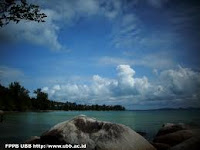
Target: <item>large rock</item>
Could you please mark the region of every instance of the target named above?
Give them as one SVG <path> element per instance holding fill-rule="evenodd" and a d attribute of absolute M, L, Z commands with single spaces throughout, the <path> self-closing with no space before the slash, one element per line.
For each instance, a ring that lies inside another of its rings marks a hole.
<path fill-rule="evenodd" d="M 200 138 L 198 135 L 197 137 L 193 137 L 175 146 L 170 149 L 171 150 L 199 150 L 200 146 Z"/>
<path fill-rule="evenodd" d="M 154 142 L 162 143 L 167 144 L 171 146 L 177 145 L 178 144 L 194 136 L 194 135 L 196 131 L 190 130 L 182 130 L 180 131 L 176 131 L 178 132 L 171 133 L 161 136 L 156 137 L 154 140 Z"/>
<path fill-rule="evenodd" d="M 183 130 L 188 128 L 185 124 L 181 123 L 175 124 L 171 123 L 168 123 L 164 124 L 160 130 L 158 132 L 156 136 L 159 136 L 164 135 L 178 131 Z"/>
<path fill-rule="evenodd" d="M 199 146 L 200 140 L 200 129 L 196 128 L 198 127 L 186 125 L 181 123 L 177 124 L 168 123 L 164 125 L 163 126 L 158 132 L 155 138 L 154 139 L 153 144 L 157 149 L 158 150 L 163 150 L 165 149 L 164 146 L 168 146 L 171 147 L 166 149 L 173 150 L 196 150 L 200 145 Z"/>
<path fill-rule="evenodd" d="M 34 138 L 33 140 L 29 140 L 28 144 L 29 143 L 34 143 L 36 142 L 40 144 L 86 144 L 87 146 L 87 150 L 155 150 L 155 148 L 145 139 L 140 135 L 128 127 L 124 125 L 111 123 L 109 122 L 97 121 L 96 119 L 85 117 L 87 116 L 79 116 L 71 120 L 63 122 L 58 124 L 53 127 L 48 131 L 43 134 L 42 134 L 40 138 Z"/>

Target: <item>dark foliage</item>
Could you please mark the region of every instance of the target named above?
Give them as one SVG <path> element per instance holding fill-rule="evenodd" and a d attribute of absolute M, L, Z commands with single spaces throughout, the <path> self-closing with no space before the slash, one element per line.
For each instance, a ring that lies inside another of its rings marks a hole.
<path fill-rule="evenodd" d="M 11 21 L 18 23 L 22 20 L 26 20 L 40 22 L 45 22 L 44 18 L 47 17 L 44 13 L 40 13 L 40 10 L 38 5 L 30 4 L 27 3 L 26 0 L 0 0 L 0 27 L 1 27 L 8 24 Z"/>
<path fill-rule="evenodd" d="M 29 91 L 27 90 L 23 87 L 17 82 L 16 82 L 9 84 L 9 88 L 3 87 L 5 86 L 0 85 L 0 109 L 5 110 L 10 110 L 17 111 L 15 110 L 21 111 L 28 110 L 30 105 L 31 105 L 31 101 L 29 95 Z"/>
<path fill-rule="evenodd" d="M 102 111 L 111 110 L 125 110 L 124 106 L 118 105 L 110 106 L 104 105 L 83 105 L 70 102 L 65 102 L 67 103 L 52 101 L 48 99 L 48 94 L 41 91 L 43 90 L 39 89 L 38 89 L 34 91 L 34 94 L 36 94 L 36 98 L 30 98 L 29 93 L 29 91 L 22 86 L 17 82 L 14 82 L 10 84 L 8 88 L 3 86 L 0 83 L 0 110 L 11 111 L 24 111 L 35 110 L 33 111 L 42 110 L 67 110 L 65 111 L 72 110 L 99 110 L 97 111 L 104 110 Z"/>

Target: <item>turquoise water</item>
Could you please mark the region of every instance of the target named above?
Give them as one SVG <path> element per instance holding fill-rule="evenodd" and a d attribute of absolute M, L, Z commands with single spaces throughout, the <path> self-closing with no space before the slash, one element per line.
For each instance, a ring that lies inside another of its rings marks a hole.
<path fill-rule="evenodd" d="M 63 121 L 71 119 L 76 116 L 81 114 L 101 120 L 124 124 L 137 131 L 147 132 L 146 138 L 150 140 L 152 139 L 162 125 L 163 124 L 168 122 L 177 123 L 181 122 L 189 124 L 193 124 L 200 125 L 200 110 L 155 110 L 153 111 L 64 111 L 42 112 L 33 112 L 11 113 L 7 113 L 4 117 L 5 119 L 3 123 L 0 123 L 0 141 L 1 147 L 5 143 L 19 143 L 24 141 L 31 136 L 38 136 L 56 124 Z"/>

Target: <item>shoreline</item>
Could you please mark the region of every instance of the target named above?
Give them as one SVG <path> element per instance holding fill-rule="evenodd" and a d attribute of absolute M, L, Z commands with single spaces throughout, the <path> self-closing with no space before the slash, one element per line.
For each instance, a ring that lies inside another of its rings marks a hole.
<path fill-rule="evenodd" d="M 178 109 L 174 108 L 176 109 L 152 109 L 136 110 L 35 110 L 19 111 L 4 111 L 0 110 L 0 116 L 1 114 L 10 113 L 14 113 L 29 112 L 47 112 L 62 111 L 66 112 L 71 111 L 97 111 L 102 112 L 100 111 L 105 112 L 107 112 L 105 111 L 110 112 L 119 112 L 128 111 L 132 112 L 143 111 L 177 111 L 181 110 L 179 111 L 186 110 L 200 110 L 200 108 L 180 108 L 182 109 L 176 108 Z"/>
<path fill-rule="evenodd" d="M 64 112 L 73 111 L 104 111 L 102 112 L 108 111 L 112 112 L 116 111 L 121 112 L 126 111 L 128 110 L 41 110 L 37 111 L 26 111 L 29 112 L 47 112 L 60 111 L 66 111 Z"/>

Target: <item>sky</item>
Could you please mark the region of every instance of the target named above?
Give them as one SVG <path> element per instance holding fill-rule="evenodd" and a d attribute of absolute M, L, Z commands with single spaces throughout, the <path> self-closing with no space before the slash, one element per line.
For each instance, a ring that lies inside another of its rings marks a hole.
<path fill-rule="evenodd" d="M 29 0 L 30 3 L 38 4 L 43 12 L 47 15 L 46 22 L 42 23 L 23 21 L 17 24 L 11 22 L 6 26 L 0 28 L 0 83 L 6 86 L 11 82 L 17 81 L 26 88 L 30 90 L 30 95 L 33 96 L 33 90 L 39 88 L 48 93 L 50 99 L 63 102 L 69 101 L 84 104 L 99 104 L 114 105 L 119 104 L 124 106 L 128 109 L 145 109 L 191 107 L 200 107 L 200 32 L 200 1 L 196 0 L 90 0 L 61 0 L 57 1 L 51 0 Z"/>

